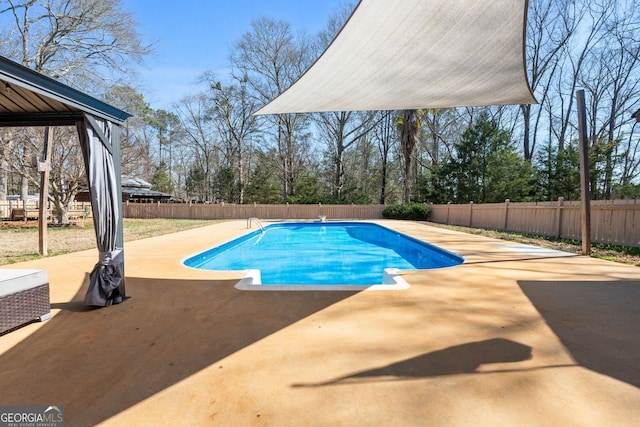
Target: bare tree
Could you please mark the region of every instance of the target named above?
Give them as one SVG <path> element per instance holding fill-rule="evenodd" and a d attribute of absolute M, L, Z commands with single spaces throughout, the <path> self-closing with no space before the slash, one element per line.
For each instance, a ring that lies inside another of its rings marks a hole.
<path fill-rule="evenodd" d="M 53 142 L 50 163 L 50 200 L 55 207 L 58 223 L 65 224 L 69 223 L 68 211 L 76 196 L 86 182 L 86 175 L 80 146 L 77 141 L 77 130 L 73 127 L 59 127 L 51 129 Z M 40 156 L 32 154 L 37 152 L 44 137 L 44 128 L 11 128 L 10 132 L 12 137 L 8 144 L 10 148 L 7 163 L 10 167 L 9 172 L 22 177 L 22 183 L 33 188 L 38 188 L 40 183 L 34 165 L 41 160 Z"/>
<path fill-rule="evenodd" d="M 104 91 L 115 78 L 126 79 L 132 74 L 129 64 L 140 61 L 151 48 L 142 44 L 131 15 L 122 8 L 119 0 L 6 0 L 0 4 L 0 40 L 0 54 L 12 59 L 27 67 L 80 88 Z M 31 172 L 22 161 L 8 165 L 7 158 L 17 159 L 38 156 L 41 151 L 42 141 L 33 141 L 29 139 L 29 143 L 23 142 L 18 145 L 26 151 L 21 153 L 8 153 L 13 147 L 6 145 L 2 148 L 4 173 L 11 170 L 21 175 L 26 183 Z M 64 200 L 72 200 L 77 187 L 67 184 L 74 180 L 68 175 L 64 180 L 65 184 L 49 194 L 53 201 L 63 211 L 67 204 Z M 71 191 L 70 195 L 61 195 L 66 191 Z M 1 138 L 3 142 L 11 138 Z"/>
<path fill-rule="evenodd" d="M 542 82 L 537 88 L 541 107 L 529 107 L 539 113 L 527 132 L 532 140 L 530 156 L 535 148 L 536 138 L 546 138 L 546 153 L 551 154 L 553 150 L 563 151 L 575 136 L 575 90 L 580 87 L 586 89 L 589 140 L 591 144 L 592 162 L 591 185 L 596 197 L 611 197 L 617 174 L 623 182 L 630 183 L 633 177 L 626 174 L 634 169 L 633 165 L 636 161 L 631 138 L 624 148 L 620 143 L 626 139 L 625 131 L 629 130 L 628 119 L 640 93 L 638 83 L 638 42 L 635 38 L 635 31 L 640 24 L 639 1 L 635 0 L 621 2 L 613 0 L 577 1 L 559 3 L 546 0 L 538 0 L 532 3 L 533 16 L 529 26 L 529 40 L 535 40 L 536 47 L 529 49 L 533 80 Z M 549 70 L 543 73 L 539 70 Z"/>
<path fill-rule="evenodd" d="M 33 166 L 33 158 L 37 158 L 37 154 L 42 143 L 43 133 L 36 130 L 38 129 L 16 128 L 2 128 L 0 131 L 0 144 L 2 144 L 2 152 L 3 156 L 1 166 L 3 167 L 2 174 L 7 178 L 9 175 L 20 178 L 20 191 L 22 200 L 26 200 L 30 184 L 37 188 L 37 184 L 36 175 Z"/>
<path fill-rule="evenodd" d="M 560 126 L 554 126 L 554 132 L 558 142 L 558 149 L 563 150 L 567 141 L 568 131 L 573 127 L 574 103 L 575 92 L 580 82 L 580 77 L 585 67 L 589 65 L 589 59 L 594 47 L 603 42 L 604 32 L 609 22 L 609 18 L 612 12 L 610 6 L 613 0 L 590 1 L 586 0 L 582 2 L 576 2 L 570 7 L 566 8 L 567 20 L 576 23 L 577 28 L 571 41 L 563 46 L 563 73 L 559 75 L 560 79 L 557 86 L 560 100 L 560 114 L 556 119 Z"/>
<path fill-rule="evenodd" d="M 70 127 L 60 127 L 58 128 L 51 128 L 50 132 L 54 133 L 52 149 L 50 180 L 50 199 L 55 207 L 57 214 L 57 221 L 60 225 L 69 223 L 68 211 L 74 201 L 76 195 L 86 184 L 86 176 L 81 152 L 81 148 L 77 141 L 77 129 Z"/>
<path fill-rule="evenodd" d="M 232 53 L 231 60 L 234 69 L 233 74 L 238 81 L 246 80 L 259 105 L 264 105 L 286 90 L 306 69 L 311 64 L 312 56 L 311 42 L 304 34 L 297 38 L 292 34 L 290 25 L 282 21 L 274 21 L 264 17 L 252 22 L 252 30 L 243 35 Z M 261 118 L 262 126 L 272 131 L 267 131 L 269 146 L 275 146 L 278 152 L 283 199 L 287 200 L 293 193 L 297 177 L 304 169 L 305 140 L 309 137 L 305 134 L 308 124 L 308 115 L 300 114 L 282 114 Z"/>
<path fill-rule="evenodd" d="M 9 164 L 7 158 L 8 153 L 10 150 L 9 142 L 12 137 L 11 133 L 6 131 L 0 131 L 0 201 L 3 201 L 7 199 L 8 191 L 8 178 Z"/>
<path fill-rule="evenodd" d="M 237 199 L 228 201 L 244 203 L 244 188 L 247 182 L 249 173 L 248 160 L 252 136 L 257 132 L 257 118 L 251 114 L 259 108 L 255 99 L 248 95 L 247 79 L 238 80 L 235 85 L 225 86 L 212 75 L 208 74 L 203 77 L 209 85 L 209 91 L 212 103 L 211 108 L 211 118 L 221 138 L 222 148 L 222 154 L 229 169 L 234 172 L 233 180 Z"/>
<path fill-rule="evenodd" d="M 636 72 L 640 58 L 629 50 L 629 46 L 634 44 L 633 36 L 629 33 L 638 23 L 638 13 L 625 7 L 629 4 L 612 4 L 613 11 L 611 20 L 603 37 L 603 43 L 594 50 L 591 59 L 592 66 L 586 67 L 580 82 L 589 95 L 590 103 L 590 138 L 594 153 L 598 154 L 600 164 L 595 168 L 602 174 L 593 174 L 592 188 L 600 190 L 599 195 L 607 199 L 611 197 L 613 187 L 614 169 L 618 160 L 629 165 L 629 159 L 624 159 L 626 153 L 618 147 L 623 138 L 622 132 L 630 115 L 627 106 L 636 104 L 640 91 Z M 601 175 L 600 184 L 595 180 Z M 622 181 L 629 181 L 626 176 Z"/>
<path fill-rule="evenodd" d="M 131 15 L 123 8 L 119 0 L 5 0 L 0 7 L 0 21 L 5 29 L 2 33 L 4 42 L 0 47 L 0 51 L 3 55 L 16 60 L 25 66 L 57 79 L 62 79 L 68 83 L 85 87 L 89 85 L 100 87 L 106 79 L 115 77 L 114 72 L 121 77 L 131 75 L 131 61 L 139 62 L 150 50 L 150 46 L 143 44 L 136 30 L 137 26 Z"/>
<path fill-rule="evenodd" d="M 392 148 L 399 138 L 396 129 L 394 111 L 383 111 L 378 113 L 381 117 L 376 121 L 377 125 L 373 130 L 372 135 L 377 144 L 380 157 L 380 166 L 379 203 L 384 205 L 387 201 L 388 189 L 390 156 Z"/>
<path fill-rule="evenodd" d="M 320 133 L 320 139 L 325 140 L 332 155 L 332 162 L 334 169 L 333 196 L 337 202 L 341 201 L 343 188 L 345 184 L 345 153 L 373 129 L 376 124 L 376 119 L 382 118 L 374 112 L 360 112 L 340 112 L 320 113 L 314 116 L 316 125 Z"/>
<path fill-rule="evenodd" d="M 184 144 L 189 150 L 194 161 L 189 172 L 191 176 L 190 181 L 192 182 L 190 194 L 200 201 L 214 201 L 215 190 L 212 177 L 219 166 L 219 136 L 209 117 L 211 106 L 209 98 L 205 94 L 200 94 L 183 98 L 177 107 L 176 114 L 180 118 L 181 126 L 185 134 Z"/>
<path fill-rule="evenodd" d="M 535 0 L 530 3 L 527 26 L 527 48 L 526 55 L 530 86 L 536 94 L 541 105 L 548 103 L 553 80 L 560 71 L 560 61 L 563 50 L 575 32 L 578 22 L 567 14 L 567 6 L 564 1 L 550 0 Z M 523 117 L 522 126 L 523 153 L 526 160 L 531 161 L 535 152 L 544 110 L 541 106 L 525 104 L 520 106 Z"/>
<path fill-rule="evenodd" d="M 334 176 L 332 192 L 333 198 L 338 202 L 342 201 L 342 193 L 345 183 L 345 153 L 370 131 L 375 125 L 375 119 L 380 117 L 374 112 L 364 112 L 327 112 L 314 115 L 314 121 L 320 134 L 319 138 L 326 143 L 331 154 L 331 162 L 334 167 Z M 331 42 L 343 26 L 353 10 L 353 4 L 343 3 L 330 17 L 324 30 L 318 34 L 316 43 L 314 47 L 315 56 L 319 56 L 322 52 Z"/>
<path fill-rule="evenodd" d="M 106 96 L 106 102 L 134 115 L 127 120 L 121 128 L 120 135 L 121 157 L 121 172 L 123 176 L 135 177 L 150 180 L 153 173 L 153 158 L 152 143 L 154 136 L 151 131 L 151 125 L 155 112 L 144 99 L 143 95 L 128 85 L 119 85 L 113 87 Z"/>
<path fill-rule="evenodd" d="M 424 151 L 428 159 L 428 165 L 422 165 L 428 167 L 438 165 L 442 159 L 451 156 L 454 142 L 459 138 L 465 128 L 461 124 L 461 120 L 458 110 L 454 109 L 428 109 L 423 111 L 421 117 L 426 146 Z"/>

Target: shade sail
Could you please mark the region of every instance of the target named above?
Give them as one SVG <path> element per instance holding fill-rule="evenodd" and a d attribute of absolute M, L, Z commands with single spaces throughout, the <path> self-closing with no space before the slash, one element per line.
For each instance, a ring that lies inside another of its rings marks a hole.
<path fill-rule="evenodd" d="M 274 114 L 300 112 L 412 109 L 536 103 L 526 77 L 524 56 L 527 0 L 361 0 L 348 21 L 327 49 L 296 83 L 255 114 Z"/>

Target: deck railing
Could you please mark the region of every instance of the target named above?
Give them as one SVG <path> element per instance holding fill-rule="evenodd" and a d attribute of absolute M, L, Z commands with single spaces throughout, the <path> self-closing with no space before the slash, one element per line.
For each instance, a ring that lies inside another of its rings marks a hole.
<path fill-rule="evenodd" d="M 39 216 L 39 202 L 35 200 L 29 200 L 25 201 L 19 200 L 8 200 L 6 201 L 0 201 L 0 220 L 22 220 L 37 219 Z M 70 217 L 76 218 L 80 217 L 84 218 L 91 215 L 91 206 L 89 202 L 75 202 L 68 211 Z M 49 205 L 48 210 L 48 215 L 56 217 L 57 213 L 53 207 Z"/>

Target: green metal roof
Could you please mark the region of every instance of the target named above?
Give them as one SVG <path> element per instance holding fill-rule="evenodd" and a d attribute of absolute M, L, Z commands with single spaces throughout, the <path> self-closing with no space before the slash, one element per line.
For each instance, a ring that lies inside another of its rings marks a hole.
<path fill-rule="evenodd" d="M 0 55 L 0 126 L 22 126 L 73 125 L 86 113 L 106 119 L 121 126 L 132 115 L 60 82 L 21 65 Z"/>

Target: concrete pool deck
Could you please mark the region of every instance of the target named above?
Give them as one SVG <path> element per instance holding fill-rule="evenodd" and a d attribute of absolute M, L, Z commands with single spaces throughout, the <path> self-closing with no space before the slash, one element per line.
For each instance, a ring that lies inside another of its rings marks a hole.
<path fill-rule="evenodd" d="M 419 222 L 375 221 L 465 256 L 466 263 L 458 267 L 401 274 L 412 287 L 397 291 L 325 291 L 247 292 L 233 288 L 241 274 L 193 270 L 180 265 L 183 258 L 246 232 L 246 221 L 231 221 L 174 234 L 125 243 L 127 291 L 131 299 L 117 306 L 87 311 L 82 304 L 89 274 L 98 257 L 92 250 L 11 265 L 2 268 L 42 268 L 48 271 L 51 290 L 52 319 L 0 335 L 0 405 L 63 405 L 66 425 L 77 425 L 364 426 L 483 425 L 492 426 L 616 426 L 639 425 L 640 406 L 640 268 L 436 228 Z"/>

